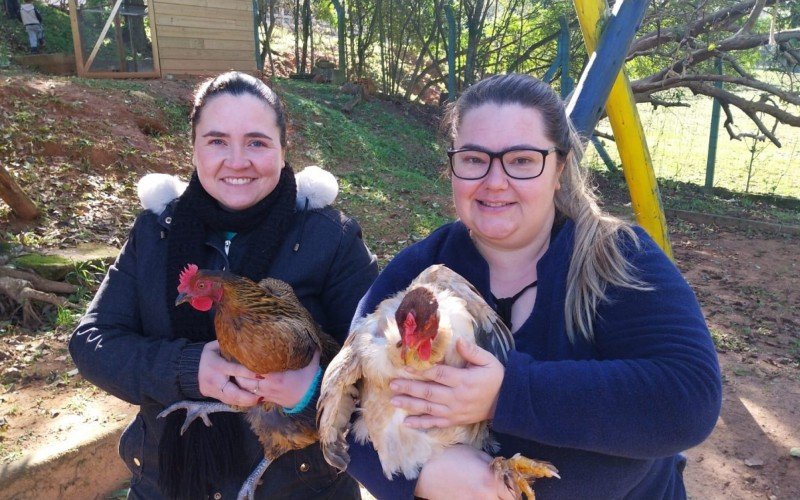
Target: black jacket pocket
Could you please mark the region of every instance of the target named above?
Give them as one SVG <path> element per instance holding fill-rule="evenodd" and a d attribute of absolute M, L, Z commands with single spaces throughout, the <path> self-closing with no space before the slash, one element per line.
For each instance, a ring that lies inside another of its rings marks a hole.
<path fill-rule="evenodd" d="M 119 446 L 119 454 L 132 474 L 131 485 L 135 485 L 141 480 L 143 467 L 144 455 L 145 425 L 141 415 L 138 413 L 134 420 L 129 424 L 120 437 Z"/>

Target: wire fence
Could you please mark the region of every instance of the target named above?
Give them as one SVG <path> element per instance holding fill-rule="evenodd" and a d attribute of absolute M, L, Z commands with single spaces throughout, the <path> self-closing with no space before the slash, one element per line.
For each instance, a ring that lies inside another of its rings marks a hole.
<path fill-rule="evenodd" d="M 714 186 L 725 188 L 732 191 L 785 196 L 800 198 L 800 128 L 779 124 L 775 132 L 783 146 L 779 148 L 768 140 L 755 140 L 751 138 L 731 140 L 727 131 L 722 125 L 725 117 L 723 113 L 718 134 L 714 179 Z M 660 107 L 655 109 L 649 104 L 640 104 L 638 107 L 657 178 L 705 185 L 711 117 L 712 100 L 702 96 L 686 100 L 690 107 Z M 736 127 L 739 132 L 757 133 L 756 126 L 742 113 L 733 108 Z M 608 141 L 603 141 L 614 163 L 620 164 L 619 155 L 614 144 Z M 588 161 L 602 166 L 602 161 L 596 151 L 591 146 L 587 152 Z M 597 129 L 611 133 L 609 124 L 605 119 Z M 771 126 L 771 122 L 765 119 L 766 125 Z"/>

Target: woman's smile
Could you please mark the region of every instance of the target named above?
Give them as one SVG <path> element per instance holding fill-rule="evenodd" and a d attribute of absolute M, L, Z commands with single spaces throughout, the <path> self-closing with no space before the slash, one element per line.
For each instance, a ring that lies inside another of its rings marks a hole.
<path fill-rule="evenodd" d="M 227 177 L 222 179 L 225 183 L 236 185 L 242 185 L 251 183 L 254 179 L 247 177 L 248 178 L 242 177 Z"/>

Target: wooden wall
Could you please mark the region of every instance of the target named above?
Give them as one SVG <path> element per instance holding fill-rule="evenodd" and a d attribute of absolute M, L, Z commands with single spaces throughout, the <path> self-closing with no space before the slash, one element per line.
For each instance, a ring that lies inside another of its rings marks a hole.
<path fill-rule="evenodd" d="M 157 42 L 162 77 L 168 74 L 210 74 L 232 69 L 250 72 L 257 71 L 253 23 L 252 0 L 153 0 Z"/>

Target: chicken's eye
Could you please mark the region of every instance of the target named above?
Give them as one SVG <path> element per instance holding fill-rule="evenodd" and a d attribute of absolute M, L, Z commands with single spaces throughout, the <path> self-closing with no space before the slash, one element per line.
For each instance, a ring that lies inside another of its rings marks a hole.
<path fill-rule="evenodd" d="M 203 289 L 205 288 L 205 284 L 204 282 L 200 282 L 199 284 L 198 282 L 198 287 L 199 289 Z"/>

